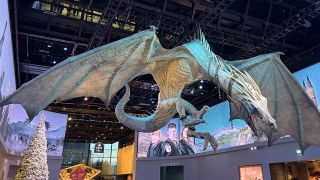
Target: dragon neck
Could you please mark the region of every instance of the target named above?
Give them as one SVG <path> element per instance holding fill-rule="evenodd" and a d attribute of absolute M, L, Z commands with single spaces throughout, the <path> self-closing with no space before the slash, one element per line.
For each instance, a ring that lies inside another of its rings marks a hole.
<path fill-rule="evenodd" d="M 195 58 L 199 64 L 209 76 L 214 83 L 227 94 L 230 100 L 236 100 L 245 105 L 248 110 L 252 108 L 252 103 L 260 101 L 263 97 L 259 88 L 252 78 L 248 73 L 239 70 L 233 66 L 225 63 L 218 59 L 218 58 L 210 49 L 209 45 L 202 36 L 199 40 L 195 40 L 190 43 L 184 45 L 191 53 Z"/>

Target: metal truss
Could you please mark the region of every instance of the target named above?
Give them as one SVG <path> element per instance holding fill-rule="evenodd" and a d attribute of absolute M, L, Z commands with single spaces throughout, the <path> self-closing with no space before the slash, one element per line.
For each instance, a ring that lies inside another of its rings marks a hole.
<path fill-rule="evenodd" d="M 176 36 L 170 45 L 172 47 L 179 45 L 187 41 L 190 36 L 195 32 L 196 28 L 196 24 L 202 26 L 210 25 L 217 17 L 223 13 L 226 9 L 234 0 L 216 0 L 218 1 L 213 1 L 209 3 L 210 10 L 206 13 L 202 12 L 196 20 L 191 19 L 193 20 L 191 22 L 187 23 L 186 23 L 182 26 L 178 26 L 173 32 Z M 188 27 L 191 23 L 191 29 L 188 29 Z M 186 33 L 182 33 L 186 30 L 187 30 Z"/>
<path fill-rule="evenodd" d="M 101 43 L 105 37 L 105 36 L 113 22 L 113 21 L 117 15 L 118 17 L 119 12 L 119 8 L 121 5 L 123 0 L 109 0 L 104 10 L 103 11 L 101 16 L 97 24 L 94 32 L 90 40 L 88 45 L 88 49 L 92 49 L 97 47 L 101 45 Z"/>
<path fill-rule="evenodd" d="M 272 44 L 276 43 L 278 39 L 284 38 L 287 35 L 298 28 L 304 25 L 305 25 L 305 23 L 310 21 L 320 15 L 320 0 L 314 0 L 312 4 L 305 8 L 301 10 L 293 16 L 289 18 L 289 19 L 285 21 L 278 27 L 276 27 L 267 32 L 264 37 L 264 40 L 258 44 L 253 44 L 251 45 L 243 52 L 240 51 L 235 54 L 242 57 L 247 57 L 251 56 L 256 55 L 262 52 L 268 52 L 270 47 L 268 47 Z"/>

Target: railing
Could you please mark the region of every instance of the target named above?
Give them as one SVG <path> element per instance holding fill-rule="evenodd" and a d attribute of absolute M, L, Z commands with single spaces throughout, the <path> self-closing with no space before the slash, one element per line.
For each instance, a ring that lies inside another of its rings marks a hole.
<path fill-rule="evenodd" d="M 88 9 L 75 4 L 70 4 L 66 2 L 62 2 L 58 4 L 56 3 L 52 3 L 41 0 L 39 1 L 34 1 L 33 5 L 32 6 L 33 9 L 40 10 L 47 14 L 64 16 L 68 17 L 82 20 L 93 23 L 99 23 L 99 21 L 102 15 L 102 10 L 92 9 Z M 115 22 L 112 23 L 112 27 L 132 32 L 135 30 L 135 23 L 133 22 L 127 22 L 121 18 L 115 17 Z M 101 21 L 102 25 L 103 23 L 107 24 L 108 23 L 105 19 Z"/>

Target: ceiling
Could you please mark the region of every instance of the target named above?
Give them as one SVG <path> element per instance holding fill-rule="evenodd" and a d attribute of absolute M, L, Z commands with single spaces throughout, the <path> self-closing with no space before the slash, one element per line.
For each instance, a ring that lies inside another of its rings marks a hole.
<path fill-rule="evenodd" d="M 35 77 L 54 65 L 71 56 L 79 54 L 104 44 L 112 42 L 148 28 L 152 25 L 158 27 L 158 36 L 162 45 L 166 48 L 172 48 L 191 40 L 198 24 L 200 26 L 215 53 L 228 60 L 233 60 L 251 57 L 259 54 L 277 51 L 283 51 L 286 55 L 281 59 L 291 71 L 296 71 L 319 61 L 320 53 L 320 5 L 319 0 L 182 0 L 75 0 L 44 1 L 11 1 L 13 28 L 16 57 L 16 72 L 19 86 Z M 58 112 L 69 113 L 69 118 L 66 139 L 78 141 L 95 141 L 112 142 L 120 140 L 125 141 L 133 141 L 134 136 L 132 131 L 119 123 L 114 114 L 115 105 L 123 93 L 121 89 L 113 99 L 108 108 L 98 99 L 93 97 L 82 97 L 63 102 L 54 102 L 48 106 L 47 110 Z M 154 111 L 157 100 L 158 88 L 151 75 L 145 75 L 134 79 L 130 84 L 133 92 L 125 110 L 131 113 L 147 115 Z M 214 84 L 206 81 L 199 81 L 185 88 L 182 96 L 199 108 L 206 104 L 213 105 L 226 100 L 225 94 L 219 95 L 218 91 Z"/>

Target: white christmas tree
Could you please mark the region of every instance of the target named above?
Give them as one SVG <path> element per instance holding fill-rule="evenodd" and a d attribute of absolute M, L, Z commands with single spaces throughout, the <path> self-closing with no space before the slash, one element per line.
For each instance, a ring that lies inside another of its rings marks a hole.
<path fill-rule="evenodd" d="M 20 168 L 19 168 L 15 177 L 16 180 L 47 180 L 49 172 L 48 173 L 47 156 L 47 145 L 46 136 L 45 131 L 46 133 L 45 119 L 44 115 L 43 115 L 40 120 L 39 124 L 33 136 L 28 148 L 25 152 Z"/>

